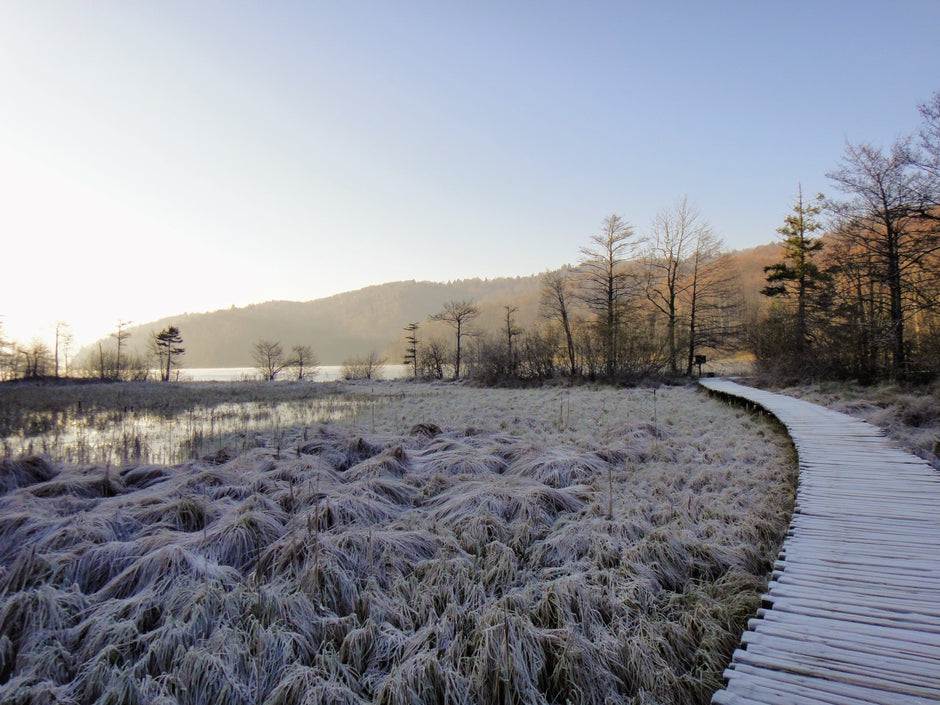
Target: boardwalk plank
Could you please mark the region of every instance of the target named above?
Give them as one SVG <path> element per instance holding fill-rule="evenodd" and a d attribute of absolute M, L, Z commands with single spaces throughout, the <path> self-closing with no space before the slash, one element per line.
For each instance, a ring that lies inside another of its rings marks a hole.
<path fill-rule="evenodd" d="M 800 474 L 794 514 L 757 617 L 751 620 L 726 674 L 727 688 L 714 694 L 712 702 L 727 705 L 753 705 L 759 703 L 829 703 L 833 705 L 856 703 L 894 703 L 906 705 L 940 701 L 940 475 L 926 462 L 891 446 L 881 431 L 860 420 L 802 401 L 720 380 L 703 380 L 704 387 L 754 403 L 787 427 L 798 453 Z"/>
<path fill-rule="evenodd" d="M 934 678 L 922 676 L 926 669 L 935 664 L 931 660 L 908 656 L 886 656 L 883 644 L 874 654 L 868 649 L 862 649 L 847 642 L 839 643 L 829 643 L 800 636 L 752 632 L 746 632 L 742 639 L 750 654 L 761 653 L 773 656 L 777 652 L 790 654 L 800 658 L 810 657 L 828 664 L 838 664 L 839 668 L 851 672 L 857 669 L 875 666 L 879 673 L 891 674 L 904 682 L 918 684 L 926 687 L 937 685 Z"/>
<path fill-rule="evenodd" d="M 768 634 L 836 646 L 849 650 L 858 650 L 873 654 L 884 653 L 886 649 L 892 654 L 903 655 L 917 661 L 940 662 L 940 644 L 930 645 L 913 642 L 900 638 L 894 633 L 875 635 L 869 630 L 858 632 L 841 631 L 834 634 L 830 632 L 816 633 L 784 623 L 765 620 L 755 620 L 760 623 L 752 631 L 757 634 Z M 748 643 L 751 634 L 747 631 L 742 638 L 742 643 Z"/>
<path fill-rule="evenodd" d="M 847 664 L 802 653 L 794 655 L 778 652 L 767 655 L 749 651 L 738 650 L 735 655 L 736 661 L 775 670 L 788 670 L 795 674 L 827 679 L 841 683 L 918 697 L 940 699 L 940 687 L 936 687 L 936 676 L 930 676 L 931 683 L 923 686 L 921 678 L 916 681 L 907 681 L 896 674 L 880 669 L 877 665 Z"/>
<path fill-rule="evenodd" d="M 810 698 L 810 702 L 823 703 L 832 703 L 836 705 L 850 705 L 856 703 L 874 703 L 884 705 L 889 702 L 893 705 L 923 705 L 933 701 L 920 697 L 873 689 L 785 672 L 757 668 L 742 664 L 736 668 L 737 675 L 747 676 L 748 682 L 753 682 L 764 687 L 787 687 L 783 696 L 774 701 L 777 705 L 790 702 L 789 697 L 791 691 L 799 697 Z M 750 702 L 745 700 L 737 700 L 741 703 Z M 737 686 L 734 692 L 739 692 Z"/>

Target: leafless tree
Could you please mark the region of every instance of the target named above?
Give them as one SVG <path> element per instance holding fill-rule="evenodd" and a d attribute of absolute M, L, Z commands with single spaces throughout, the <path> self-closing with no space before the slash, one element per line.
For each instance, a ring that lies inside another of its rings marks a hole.
<path fill-rule="evenodd" d="M 918 166 L 928 172 L 932 177 L 928 184 L 933 192 L 928 198 L 934 205 L 938 204 L 940 185 L 940 92 L 936 92 L 929 102 L 922 104 L 919 108 L 923 121 L 919 135 L 921 151 L 918 157 Z"/>
<path fill-rule="evenodd" d="M 686 286 L 680 296 L 685 313 L 687 325 L 687 344 L 686 375 L 691 376 L 697 351 L 703 347 L 719 350 L 732 348 L 739 340 L 742 326 L 744 304 L 737 275 L 730 258 L 724 250 L 724 242 L 710 228 L 704 228 L 698 232 L 690 260 Z"/>
<path fill-rule="evenodd" d="M 105 349 L 100 339 L 97 343 L 96 355 L 92 362 L 93 367 L 101 381 L 107 380 L 113 365 L 113 355 Z"/>
<path fill-rule="evenodd" d="M 122 352 L 125 341 L 132 335 L 127 329 L 132 323 L 132 321 L 125 321 L 122 319 L 118 319 L 115 332 L 109 336 L 116 339 L 115 375 L 116 379 L 121 380 L 124 376 L 123 371 Z"/>
<path fill-rule="evenodd" d="M 419 355 L 420 361 L 419 367 L 421 376 L 430 379 L 443 379 L 445 374 L 445 368 L 447 364 L 448 355 L 447 344 L 443 340 L 432 338 L 425 343 L 420 349 Z"/>
<path fill-rule="evenodd" d="M 373 380 L 381 379 L 382 375 L 382 371 L 386 363 L 385 359 L 379 356 L 375 351 L 371 351 L 368 355 L 348 358 L 343 361 L 341 372 L 343 379 L 350 380 L 364 379 Z"/>
<path fill-rule="evenodd" d="M 45 377 L 47 373 L 47 369 L 52 361 L 52 354 L 47 344 L 39 338 L 34 338 L 29 345 L 20 348 L 20 352 L 24 357 L 26 365 L 26 377 L 35 378 Z"/>
<path fill-rule="evenodd" d="M 557 321 L 560 325 L 565 337 L 569 376 L 574 376 L 577 369 L 575 347 L 572 331 L 572 320 L 571 316 L 572 298 L 571 286 L 567 269 L 542 274 L 541 303 L 541 315 L 549 320 Z"/>
<path fill-rule="evenodd" d="M 69 324 L 63 321 L 58 321 L 55 326 L 54 361 L 54 374 L 57 379 L 60 375 L 60 356 L 63 360 L 66 374 L 68 376 L 69 354 L 73 338 Z"/>
<path fill-rule="evenodd" d="M 297 380 L 302 381 L 306 378 L 313 378 L 317 373 L 319 364 L 317 359 L 309 345 L 297 344 L 292 347 L 291 352 L 291 366 L 295 371 Z"/>
<path fill-rule="evenodd" d="M 454 329 L 456 339 L 454 379 L 460 379 L 461 357 L 461 349 L 463 338 L 467 333 L 467 327 L 471 321 L 478 317 L 480 311 L 472 300 L 464 300 L 460 301 L 452 301 L 445 303 L 442 311 L 431 316 L 431 320 L 446 322 Z"/>
<path fill-rule="evenodd" d="M 827 175 L 850 200 L 829 204 L 840 221 L 840 238 L 850 241 L 855 252 L 869 254 L 873 269 L 871 279 L 886 288 L 891 341 L 889 375 L 902 378 L 908 373 L 906 320 L 921 307 L 925 297 L 917 291 L 925 265 L 933 261 L 940 248 L 940 229 L 929 217 L 932 207 L 928 174 L 916 162 L 910 139 L 903 139 L 896 142 L 888 152 L 867 144 L 857 145 L 848 144 L 838 169 Z"/>
<path fill-rule="evenodd" d="M 519 311 L 517 306 L 504 305 L 505 315 L 504 320 L 505 326 L 504 331 L 506 335 L 506 366 L 509 374 L 515 374 L 517 363 L 517 356 L 513 348 L 513 339 L 522 333 L 524 330 L 515 325 L 514 318 L 514 314 Z"/>
<path fill-rule="evenodd" d="M 674 374 L 678 373 L 680 312 L 681 297 L 694 285 L 694 279 L 690 275 L 690 267 L 693 263 L 696 244 L 710 229 L 697 210 L 688 203 L 687 197 L 684 197 L 671 208 L 662 210 L 656 215 L 644 257 L 646 273 L 645 293 L 648 300 L 666 319 L 666 338 L 669 370 Z"/>
<path fill-rule="evenodd" d="M 534 328 L 525 332 L 522 339 L 519 369 L 518 374 L 521 378 L 543 380 L 552 378 L 555 373 L 555 354 L 559 346 L 558 331 L 554 326 L 546 326 L 542 331 Z"/>
<path fill-rule="evenodd" d="M 629 300 L 639 289 L 638 276 L 625 268 L 624 263 L 633 256 L 641 241 L 635 237 L 632 226 L 615 213 L 603 219 L 600 233 L 591 237 L 590 245 L 581 248 L 582 277 L 579 297 L 597 317 L 597 323 L 604 342 L 605 369 L 607 376 L 611 377 L 616 373 L 618 365 L 618 348 L 620 344 L 624 310 Z"/>
<path fill-rule="evenodd" d="M 252 358 L 255 367 L 263 379 L 269 381 L 274 381 L 279 374 L 286 368 L 291 366 L 292 362 L 285 354 L 280 342 L 261 339 L 253 344 Z"/>
<path fill-rule="evenodd" d="M 5 337 L 3 329 L 2 318 L 0 318 L 0 380 L 14 379 L 17 376 L 16 371 L 18 364 L 14 346 Z"/>

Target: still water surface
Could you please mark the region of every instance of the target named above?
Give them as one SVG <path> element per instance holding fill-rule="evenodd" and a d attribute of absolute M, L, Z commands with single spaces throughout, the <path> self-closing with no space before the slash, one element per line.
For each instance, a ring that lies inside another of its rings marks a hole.
<path fill-rule="evenodd" d="M 194 405 L 188 410 L 162 413 L 128 407 L 118 410 L 99 410 L 78 404 L 65 409 L 31 415 L 31 424 L 19 432 L 0 439 L 0 459 L 12 459 L 34 455 L 53 461 L 114 465 L 148 463 L 174 464 L 224 451 L 233 456 L 249 448 L 262 446 L 288 449 L 306 438 L 309 429 L 323 423 L 348 418 L 364 418 L 383 398 L 371 395 L 344 394 L 327 394 L 298 400 L 224 402 L 209 406 Z"/>
<path fill-rule="evenodd" d="M 226 367 L 224 368 L 184 368 L 179 371 L 179 381 L 239 381 L 259 378 L 256 368 L 249 367 Z M 331 366 L 325 365 L 319 367 L 316 376 L 308 379 L 312 381 L 334 381 L 342 378 L 342 366 Z M 382 369 L 381 379 L 398 379 L 408 376 L 410 368 L 404 365 L 385 365 Z M 282 374 L 278 380 L 290 380 L 289 374 Z"/>

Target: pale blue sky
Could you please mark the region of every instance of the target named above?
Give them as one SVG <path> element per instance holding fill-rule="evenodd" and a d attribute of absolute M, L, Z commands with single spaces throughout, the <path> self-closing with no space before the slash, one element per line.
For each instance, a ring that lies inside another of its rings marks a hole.
<path fill-rule="evenodd" d="M 2 0 L 0 9 L 0 225 L 3 235 L 0 310 L 8 335 L 25 341 L 61 318 L 72 323 L 80 343 L 108 333 L 118 317 L 141 322 L 185 311 L 199 311 L 276 299 L 307 300 L 386 281 L 527 275 L 572 262 L 605 215 L 617 212 L 645 233 L 655 213 L 686 194 L 732 249 L 772 242 L 801 181 L 805 192 L 829 191 L 824 174 L 838 163 L 845 141 L 885 144 L 918 126 L 917 106 L 940 88 L 940 1 L 766 2 L 325 2 L 61 2 Z"/>

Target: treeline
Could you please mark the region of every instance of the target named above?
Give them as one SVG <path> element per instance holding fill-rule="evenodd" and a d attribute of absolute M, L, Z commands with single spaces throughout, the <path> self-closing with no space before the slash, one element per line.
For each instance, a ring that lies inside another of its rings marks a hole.
<path fill-rule="evenodd" d="M 542 275 L 537 320 L 520 323 L 519 298 L 508 298 L 496 317 L 493 302 L 482 308 L 472 297 L 449 300 L 438 313 L 406 326 L 404 362 L 416 379 L 474 378 L 489 382 L 567 378 L 629 383 L 651 376 L 691 376 L 704 360 L 739 352 L 752 355 L 760 372 L 781 379 L 850 378 L 868 382 L 884 379 L 926 379 L 940 373 L 940 92 L 920 108 L 922 120 L 918 131 L 885 148 L 864 144 L 847 144 L 841 161 L 828 175 L 839 198 L 804 197 L 801 191 L 779 230 L 782 256 L 766 265 L 762 302 L 746 297 L 732 256 L 701 214 L 684 197 L 658 214 L 646 233 L 638 233 L 626 219 L 612 213 L 580 249 L 579 264 Z M 37 339 L 25 346 L 4 340 L 0 328 L 0 378 L 80 376 L 121 380 L 145 379 L 159 371 L 160 378 L 170 380 L 184 352 L 179 331 L 153 333 L 148 355 L 131 354 L 125 345 L 129 324 L 120 320 L 110 341 L 100 342 L 77 366 L 71 359 L 71 337 L 67 324 L 57 324 L 53 346 Z M 311 378 L 319 364 L 308 345 L 294 346 L 288 353 L 275 338 L 255 343 L 251 359 L 260 377 L 272 380 L 289 368 L 297 379 Z M 386 360 L 376 352 L 344 360 L 343 375 L 351 379 L 378 377 Z"/>
<path fill-rule="evenodd" d="M 406 352 L 403 361 L 417 378 L 469 377 L 491 382 L 514 379 L 539 380 L 562 377 L 629 383 L 655 375 L 692 374 L 704 353 L 726 353 L 739 349 L 745 339 L 746 307 L 731 260 L 721 241 L 697 210 L 684 199 L 658 214 L 648 234 L 640 235 L 623 217 L 613 214 L 604 219 L 599 230 L 582 249 L 579 265 L 542 275 L 539 321 L 525 329 L 516 322 L 517 307 L 504 305 L 499 330 L 482 331 L 473 327 L 481 309 L 471 300 L 445 302 L 442 310 L 424 322 L 412 322 L 406 329 Z M 444 323 L 452 330 L 449 338 L 442 337 L 432 323 Z M 421 334 L 425 328 L 433 329 L 427 337 Z"/>
<path fill-rule="evenodd" d="M 762 370 L 782 378 L 852 378 L 867 382 L 883 379 L 928 379 L 940 372 L 940 141 L 940 92 L 920 108 L 922 122 L 918 133 L 900 139 L 886 149 L 867 144 L 847 144 L 839 166 L 826 175 L 843 197 L 837 200 L 818 197 L 807 202 L 800 196 L 781 230 L 784 248 L 784 260 L 766 267 L 768 284 L 763 291 L 774 303 L 751 335 L 751 347 Z"/>
<path fill-rule="evenodd" d="M 76 359 L 72 358 L 72 335 L 69 325 L 60 321 L 55 328 L 54 345 L 50 346 L 40 339 L 34 339 L 28 346 L 5 340 L 0 328 L 0 381 L 20 379 L 50 379 L 71 378 L 94 379 L 101 381 L 144 381 L 156 378 L 163 381 L 170 381 L 181 366 L 185 350 L 180 329 L 172 325 L 149 335 L 146 356 L 130 351 L 128 347 L 130 321 L 119 319 L 115 329 L 107 341 L 99 341 L 90 351 Z"/>
<path fill-rule="evenodd" d="M 736 351 L 752 354 L 761 374 L 792 381 L 831 378 L 863 381 L 929 379 L 940 373 L 940 92 L 920 108 L 922 122 L 918 133 L 900 139 L 886 149 L 868 144 L 847 144 L 841 161 L 827 176 L 842 197 L 805 199 L 800 189 L 792 211 L 780 228 L 782 258 L 765 266 L 764 306 L 745 301 L 731 261 L 720 240 L 685 199 L 658 214 L 648 234 L 640 237 L 622 217 L 610 215 L 582 250 L 579 266 L 543 275 L 540 322 L 525 329 L 514 324 L 515 307 L 506 306 L 500 330 L 473 330 L 473 322 L 480 312 L 473 301 L 450 301 L 430 321 L 444 321 L 454 330 L 451 341 L 434 334 L 422 340 L 420 321 L 408 325 L 405 360 L 417 378 L 475 377 L 488 382 L 509 379 L 542 380 L 559 376 L 629 382 L 655 375 L 693 375 L 700 360 Z"/>

